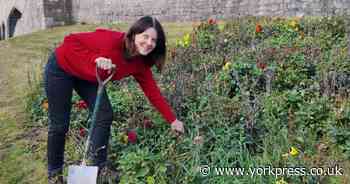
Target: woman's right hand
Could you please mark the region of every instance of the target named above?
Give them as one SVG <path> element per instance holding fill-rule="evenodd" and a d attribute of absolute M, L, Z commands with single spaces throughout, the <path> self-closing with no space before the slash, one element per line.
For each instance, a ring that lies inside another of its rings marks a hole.
<path fill-rule="evenodd" d="M 171 128 L 172 132 L 173 132 L 178 136 L 184 133 L 184 129 L 183 122 L 182 122 L 177 119 L 171 123 Z"/>
<path fill-rule="evenodd" d="M 116 65 L 112 63 L 112 60 L 107 58 L 101 57 L 99 57 L 95 59 L 95 62 L 98 68 L 105 70 L 108 70 L 108 74 L 109 74 L 113 71 L 111 70 L 116 67 Z"/>

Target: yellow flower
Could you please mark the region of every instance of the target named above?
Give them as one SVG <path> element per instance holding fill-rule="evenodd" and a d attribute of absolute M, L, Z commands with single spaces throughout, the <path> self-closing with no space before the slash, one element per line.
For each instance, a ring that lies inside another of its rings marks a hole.
<path fill-rule="evenodd" d="M 285 181 L 284 180 L 283 178 L 279 180 L 277 180 L 275 184 L 289 184 Z"/>
<path fill-rule="evenodd" d="M 128 136 L 125 134 L 123 134 L 121 138 L 121 142 L 124 144 L 128 144 Z"/>
<path fill-rule="evenodd" d="M 231 62 L 227 62 L 223 67 L 223 70 L 226 71 L 230 69 L 230 66 L 233 64 Z"/>
<path fill-rule="evenodd" d="M 183 42 L 185 48 L 186 47 L 190 45 L 190 34 L 185 34 L 183 38 Z"/>
<path fill-rule="evenodd" d="M 146 183 L 149 184 L 154 184 L 155 182 L 155 180 L 153 176 L 148 176 L 146 180 Z"/>
<path fill-rule="evenodd" d="M 289 24 L 289 26 L 292 26 L 290 27 L 295 28 L 297 25 L 298 24 L 296 20 L 292 20 Z"/>
<path fill-rule="evenodd" d="M 298 149 L 294 147 L 291 147 L 289 153 L 291 156 L 297 156 L 299 153 Z"/>
<path fill-rule="evenodd" d="M 178 46 L 182 46 L 183 44 L 181 40 L 176 40 L 176 44 L 177 48 Z"/>

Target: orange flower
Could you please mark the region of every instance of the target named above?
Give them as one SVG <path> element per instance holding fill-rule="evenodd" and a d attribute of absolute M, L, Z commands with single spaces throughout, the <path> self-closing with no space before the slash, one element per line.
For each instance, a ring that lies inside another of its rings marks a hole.
<path fill-rule="evenodd" d="M 176 49 L 174 48 L 172 48 L 170 52 L 171 58 L 175 58 L 176 54 Z"/>
<path fill-rule="evenodd" d="M 258 33 L 262 32 L 263 29 L 261 25 L 260 24 L 256 24 L 255 31 L 256 29 L 256 33 Z"/>
<path fill-rule="evenodd" d="M 41 105 L 44 110 L 48 110 L 49 106 L 48 101 L 47 99 L 43 101 Z"/>

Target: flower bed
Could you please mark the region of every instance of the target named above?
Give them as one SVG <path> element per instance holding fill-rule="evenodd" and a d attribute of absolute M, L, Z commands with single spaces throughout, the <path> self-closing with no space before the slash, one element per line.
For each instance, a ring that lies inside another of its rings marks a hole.
<path fill-rule="evenodd" d="M 334 167 L 346 159 L 350 157 L 350 102 L 349 98 L 350 82 L 350 61 L 347 47 L 346 20 L 342 17 L 308 18 L 247 18 L 232 20 L 224 24 L 213 20 L 194 26 L 193 31 L 177 41 L 176 47 L 169 50 L 169 62 L 162 76 L 157 75 L 161 89 L 176 112 L 179 119 L 185 122 L 186 134 L 179 138 L 169 133 L 169 127 L 143 96 L 136 83 L 131 79 L 115 82 L 107 87 L 114 111 L 114 118 L 110 142 L 109 159 L 121 172 L 121 183 L 309 183 L 339 183 L 346 180 L 339 176 L 286 175 L 275 176 L 271 175 L 239 176 L 218 176 L 212 171 L 209 176 L 203 177 L 198 170 L 199 166 L 252 168 L 263 167 L 302 167 L 308 169 L 314 167 Z M 73 109 L 70 135 L 78 146 L 84 140 L 87 126 L 87 109 L 83 102 L 75 95 L 72 103 L 78 103 Z M 38 94 L 37 103 L 33 103 L 33 117 L 38 121 L 45 122 L 47 105 L 43 94 Z M 73 154 L 77 149 L 68 149 Z M 69 160 L 80 159 L 72 156 Z"/>

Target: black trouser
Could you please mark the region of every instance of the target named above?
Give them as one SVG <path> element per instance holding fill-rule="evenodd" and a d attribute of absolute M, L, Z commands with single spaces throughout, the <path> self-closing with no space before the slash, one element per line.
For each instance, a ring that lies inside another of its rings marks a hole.
<path fill-rule="evenodd" d="M 80 97 L 88 104 L 90 113 L 91 111 L 92 113 L 95 102 L 97 92 L 98 84 L 83 80 L 82 80 L 67 73 L 60 68 L 57 63 L 55 54 L 53 53 L 50 57 L 46 65 L 44 78 L 46 94 L 48 99 L 49 106 L 48 113 L 49 118 L 48 129 L 48 144 L 47 148 L 48 170 L 49 176 L 55 175 L 55 173 L 59 172 L 63 169 L 64 157 L 65 137 L 69 127 L 70 115 L 72 104 L 71 100 L 73 89 L 77 92 Z M 91 152 L 94 153 L 91 158 L 95 166 L 103 167 L 107 159 L 107 149 L 110 132 L 110 127 L 112 123 L 113 113 L 111 105 L 105 90 L 101 99 L 100 108 L 97 117 L 94 133 L 91 137 Z"/>

